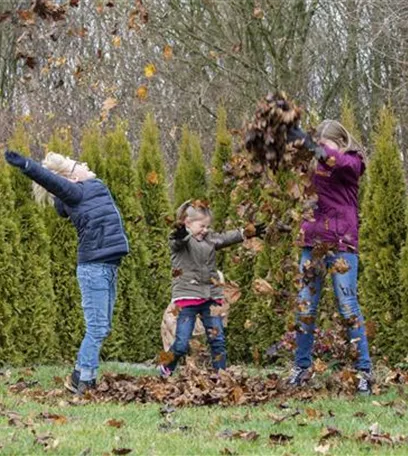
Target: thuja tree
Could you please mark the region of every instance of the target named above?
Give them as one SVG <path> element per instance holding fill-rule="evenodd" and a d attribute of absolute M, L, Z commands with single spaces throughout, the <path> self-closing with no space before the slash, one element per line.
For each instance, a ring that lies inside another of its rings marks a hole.
<path fill-rule="evenodd" d="M 209 194 L 213 217 L 213 226 L 216 231 L 222 231 L 225 227 L 225 223 L 229 215 L 230 203 L 230 194 L 232 190 L 232 179 L 228 180 L 224 170 L 231 158 L 232 154 L 232 139 L 227 127 L 227 116 L 225 108 L 220 106 L 217 113 L 216 139 L 211 166 L 211 176 L 209 190 Z"/>
<path fill-rule="evenodd" d="M 148 114 L 143 125 L 140 149 L 136 163 L 137 189 L 146 222 L 146 245 L 149 251 L 149 257 L 148 274 L 150 279 L 147 285 L 149 306 L 151 306 L 149 326 L 152 346 L 159 348 L 160 340 L 160 324 L 163 312 L 170 301 L 170 288 L 171 284 L 170 265 L 170 254 L 168 246 L 170 204 L 168 194 L 168 188 L 162 151 L 160 150 L 159 132 L 152 115 Z"/>
<path fill-rule="evenodd" d="M 129 240 L 130 254 L 123 259 L 119 272 L 117 300 L 115 308 L 112 334 L 104 351 L 106 357 L 124 360 L 142 361 L 152 356 L 156 352 L 151 342 L 151 333 L 157 318 L 154 303 L 148 301 L 148 288 L 150 284 L 148 251 L 145 244 L 147 229 L 143 217 L 137 185 L 136 173 L 132 162 L 131 147 L 126 135 L 126 125 L 118 121 L 112 130 L 106 134 L 104 150 L 106 162 L 106 171 L 105 182 L 108 186 L 121 213 Z"/>
<path fill-rule="evenodd" d="M 18 225 L 14 208 L 14 194 L 11 187 L 10 168 L 5 162 L 2 155 L 0 157 L 0 190 L 2 197 L 2 203 L 0 206 L 0 318 L 1 322 L 0 329 L 0 359 L 2 364 L 6 362 L 14 361 L 19 354 L 14 344 L 13 331 L 18 321 L 20 314 L 19 310 L 22 306 L 21 300 L 23 283 L 21 269 L 21 262 L 20 239 Z"/>
<path fill-rule="evenodd" d="M 89 169 L 95 173 L 97 177 L 103 180 L 106 174 L 106 158 L 104 154 L 104 136 L 98 124 L 92 123 L 84 129 L 81 142 L 81 149 L 80 160 L 88 165 Z"/>
<path fill-rule="evenodd" d="M 174 201 L 176 209 L 185 201 L 191 199 L 206 199 L 207 194 L 206 171 L 201 148 L 198 136 L 190 132 L 187 126 L 184 126 L 179 150 L 179 156 L 174 181 Z"/>
<path fill-rule="evenodd" d="M 251 307 L 254 302 L 252 287 L 257 254 L 265 248 L 262 241 L 255 239 L 229 248 L 225 252 L 225 260 L 223 266 L 223 271 L 227 280 L 237 284 L 241 294 L 239 300 L 230 306 L 227 331 L 228 351 L 231 361 L 235 362 L 244 361 L 251 362 L 253 358 L 252 347 L 249 340 L 253 330 L 251 320 Z M 243 178 L 239 180 L 233 179 L 233 189 L 231 193 L 231 205 L 227 222 L 227 229 L 243 229 L 249 219 L 251 220 L 258 209 L 261 190 L 256 180 Z M 245 154 L 235 156 L 232 160 L 244 160 L 246 164 L 249 158 Z"/>
<path fill-rule="evenodd" d="M 295 244 L 299 226 L 297 221 L 292 219 L 291 215 L 296 209 L 297 202 L 292 196 L 290 190 L 295 185 L 296 176 L 288 170 L 278 170 L 276 174 L 269 173 L 270 182 L 274 182 L 272 191 L 267 185 L 261 185 L 260 195 L 258 200 L 260 208 L 258 215 L 258 221 L 266 222 L 269 226 L 268 233 L 265 238 L 263 250 L 257 255 L 252 286 L 250 293 L 251 301 L 248 326 L 249 330 L 248 340 L 251 346 L 252 356 L 256 362 L 263 360 L 267 348 L 280 339 L 289 323 L 293 321 L 297 300 L 297 291 L 295 287 L 295 281 L 298 271 L 299 250 Z M 279 231 L 278 226 L 279 222 L 291 227 L 291 231 Z"/>
<path fill-rule="evenodd" d="M 50 245 L 50 239 L 48 235 L 42 210 L 32 199 L 32 182 L 16 168 L 12 168 L 10 172 L 12 185 L 15 195 L 14 204 L 14 220 L 18 227 L 20 238 L 18 253 L 14 252 L 15 260 L 20 259 L 20 270 L 22 279 L 18 288 L 20 292 L 20 298 L 17 306 L 13 307 L 14 321 L 12 329 L 16 357 L 12 362 L 17 363 L 43 362 L 55 358 L 57 337 L 55 329 L 56 317 L 51 270 Z M 29 157 L 29 137 L 23 124 L 19 122 L 9 142 L 9 148 L 18 151 L 24 155 Z"/>
<path fill-rule="evenodd" d="M 60 356 L 71 361 L 78 349 L 83 333 L 83 313 L 81 309 L 81 297 L 76 277 L 77 255 L 77 235 L 75 229 L 68 220 L 59 216 L 53 207 L 47 207 L 45 211 L 45 218 L 51 245 L 51 268 L 54 290 L 56 317 L 56 334 L 58 335 Z M 53 133 L 47 145 L 47 150 L 66 156 L 73 156 L 72 141 L 70 130 L 66 128 L 60 128 Z"/>
<path fill-rule="evenodd" d="M 380 354 L 388 356 L 391 361 L 398 360 L 406 351 L 406 347 L 398 347 L 396 343 L 398 337 L 397 324 L 403 316 L 403 307 L 400 296 L 400 278 L 399 263 L 401 248 L 405 240 L 406 234 L 405 212 L 406 208 L 406 191 L 401 160 L 401 156 L 395 137 L 395 120 L 390 108 L 383 108 L 380 113 L 377 125 L 373 137 L 373 151 L 368 168 L 368 180 L 366 184 L 362 208 L 360 238 L 361 259 L 364 267 L 360 282 L 360 290 L 365 312 L 376 324 L 375 347 Z"/>

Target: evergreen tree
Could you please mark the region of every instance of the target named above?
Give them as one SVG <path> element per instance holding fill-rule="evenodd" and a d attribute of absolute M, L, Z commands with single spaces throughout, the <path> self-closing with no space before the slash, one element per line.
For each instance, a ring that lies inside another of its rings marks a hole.
<path fill-rule="evenodd" d="M 273 177 L 277 187 L 271 195 L 266 187 L 261 189 L 258 203 L 261 208 L 269 205 L 273 210 L 274 215 L 285 223 L 292 225 L 292 232 L 276 232 L 272 235 L 266 237 L 264 243 L 264 249 L 257 255 L 254 270 L 254 279 L 251 291 L 252 302 L 250 308 L 249 319 L 251 323 L 249 341 L 251 345 L 251 351 L 255 361 L 262 360 L 266 350 L 271 344 L 278 342 L 283 334 L 288 323 L 294 320 L 294 313 L 297 301 L 297 292 L 295 288 L 295 278 L 298 272 L 298 264 L 299 252 L 295 245 L 295 241 L 299 228 L 289 216 L 294 207 L 294 203 L 287 193 L 287 188 L 297 179 L 294 174 L 285 170 L 279 170 Z M 257 290 L 256 283 L 261 280 L 259 288 L 263 288 L 262 283 L 269 284 L 266 290 Z M 270 223 L 270 217 L 267 212 L 260 216 L 265 222 Z M 273 223 L 271 228 L 276 230 Z M 276 192 L 280 192 L 277 197 Z"/>
<path fill-rule="evenodd" d="M 19 313 L 22 282 L 20 249 L 19 246 L 20 240 L 18 226 L 15 220 L 14 203 L 14 196 L 11 185 L 10 168 L 1 155 L 0 160 L 0 192 L 2 199 L 2 203 L 0 206 L 0 319 L 1 323 L 0 328 L 0 362 L 1 364 L 15 360 L 18 354 L 13 336 L 13 332 Z"/>
<path fill-rule="evenodd" d="M 106 173 L 105 182 L 111 191 L 123 218 L 130 245 L 130 254 L 123 259 L 119 272 L 118 290 L 115 308 L 112 334 L 108 341 L 104 353 L 110 358 L 132 361 L 142 361 L 153 356 L 156 352 L 157 346 L 152 346 L 151 339 L 151 333 L 157 320 L 155 304 L 148 301 L 147 288 L 150 280 L 148 268 L 149 261 L 148 254 L 145 244 L 146 234 L 146 229 L 136 184 L 136 175 L 132 162 L 130 145 L 127 139 L 124 124 L 117 122 L 116 127 L 107 133 L 105 143 Z"/>
<path fill-rule="evenodd" d="M 231 179 L 228 184 L 224 171 L 224 168 L 230 160 L 232 155 L 232 139 L 227 128 L 227 116 L 225 108 L 220 106 L 217 113 L 216 144 L 212 159 L 211 177 L 210 186 L 210 199 L 213 216 L 213 226 L 216 231 L 223 231 L 225 227 L 225 223 L 229 215 L 230 203 L 230 195 L 233 186 Z"/>
<path fill-rule="evenodd" d="M 406 346 L 399 351 L 396 342 L 398 332 L 397 325 L 402 316 L 402 308 L 400 294 L 399 260 L 401 248 L 406 236 L 405 212 L 406 208 L 406 194 L 401 157 L 395 138 L 395 119 L 389 108 L 383 108 L 380 113 L 377 127 L 373 137 L 374 148 L 368 168 L 368 180 L 366 186 L 362 208 L 362 223 L 360 233 L 360 244 L 361 258 L 364 268 L 360 281 L 361 285 L 360 290 L 366 314 L 376 323 L 375 347 L 378 353 L 388 356 L 391 361 L 397 360 L 399 356 L 406 352 Z"/>
<path fill-rule="evenodd" d="M 56 316 L 56 333 L 59 339 L 59 350 L 60 356 L 67 360 L 73 360 L 78 350 L 84 331 L 84 324 L 80 292 L 76 277 L 77 255 L 77 237 L 76 230 L 68 220 L 59 216 L 53 207 L 46 207 L 45 212 L 45 218 L 51 244 L 51 270 L 54 288 Z M 47 146 L 47 150 L 66 156 L 73 156 L 71 132 L 68 128 L 62 128 L 55 131 L 52 135 Z"/>
<path fill-rule="evenodd" d="M 174 183 L 174 197 L 175 207 L 178 208 L 185 200 L 206 199 L 207 190 L 205 164 L 204 163 L 202 152 L 198 137 L 190 132 L 187 126 L 184 126 L 179 151 L 179 157 L 175 174 Z"/>
<path fill-rule="evenodd" d="M 99 126 L 95 123 L 93 123 L 85 128 L 83 134 L 81 144 L 81 155 L 80 157 L 81 161 L 87 163 L 89 169 L 95 173 L 97 177 L 103 180 L 106 175 L 106 159 L 104 155 L 104 137 Z"/>
<path fill-rule="evenodd" d="M 223 271 L 227 280 L 232 281 L 238 284 L 241 295 L 239 300 L 230 306 L 228 321 L 228 325 L 226 331 L 228 347 L 228 356 L 231 362 L 250 362 L 253 360 L 252 351 L 252 347 L 249 339 L 253 331 L 251 320 L 251 308 L 254 303 L 254 296 L 252 291 L 252 287 L 254 276 L 254 270 L 257 256 L 263 247 L 263 243 L 260 241 L 255 243 L 255 249 L 252 244 L 247 242 L 229 248 L 225 252 L 225 257 L 223 267 Z M 229 229 L 239 228 L 243 228 L 245 224 L 242 214 L 241 208 L 251 203 L 255 203 L 257 209 L 261 191 L 256 182 L 252 182 L 248 185 L 233 181 L 233 188 L 230 195 L 231 203 L 229 214 Z"/>
<path fill-rule="evenodd" d="M 10 172 L 15 199 L 14 219 L 20 232 L 19 257 L 21 262 L 20 266 L 22 281 L 19 287 L 20 293 L 19 306 L 15 310 L 16 314 L 12 331 L 16 353 L 16 358 L 12 363 L 23 363 L 42 362 L 55 358 L 57 338 L 55 330 L 56 318 L 51 272 L 50 249 L 50 241 L 45 224 L 43 212 L 32 198 L 32 182 L 16 168 L 11 168 Z M 29 137 L 22 123 L 18 123 L 12 137 L 9 142 L 9 148 L 18 151 L 24 155 L 29 157 Z"/>
<path fill-rule="evenodd" d="M 168 187 L 166 179 L 163 157 L 159 143 L 159 132 L 152 115 L 148 114 L 143 126 L 140 150 L 136 165 L 137 189 L 147 225 L 146 244 L 150 253 L 148 271 L 150 282 L 148 286 L 148 298 L 152 316 L 150 332 L 152 346 L 158 349 L 160 345 L 160 325 L 163 312 L 169 304 L 171 283 L 170 268 L 170 254 L 168 246 L 169 227 L 166 220 L 170 212 L 170 204 L 168 196 Z"/>

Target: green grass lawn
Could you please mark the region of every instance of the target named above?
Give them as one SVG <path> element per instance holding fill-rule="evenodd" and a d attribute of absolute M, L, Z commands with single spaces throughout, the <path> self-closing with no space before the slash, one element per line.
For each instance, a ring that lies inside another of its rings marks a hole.
<path fill-rule="evenodd" d="M 63 377 L 69 373 L 69 368 L 58 366 L 37 367 L 31 375 L 22 369 L 11 369 L 0 377 L 1 414 L 0 419 L 0 455 L 24 455 L 47 454 L 70 455 L 106 455 L 121 454 L 118 449 L 131 449 L 130 455 L 217 455 L 222 454 L 255 455 L 366 455 L 371 454 L 408 455 L 408 442 L 397 445 L 378 445 L 357 441 L 356 434 L 360 431 L 367 431 L 374 423 L 378 423 L 381 431 L 394 437 L 398 435 L 408 435 L 408 390 L 391 389 L 385 395 L 350 399 L 317 399 L 311 402 L 289 401 L 282 405 L 279 400 L 265 405 L 249 407 L 197 407 L 181 408 L 164 416 L 160 412 L 161 404 L 101 404 L 71 405 L 67 402 L 71 396 L 56 399 L 53 403 L 42 404 L 32 400 L 23 394 L 11 394 L 7 387 L 21 378 L 37 381 L 42 388 L 49 389 L 62 387 L 55 384 L 54 376 Z M 102 367 L 102 371 L 124 372 L 136 375 L 145 375 L 153 372 L 106 362 Z M 257 432 L 260 436 L 250 441 L 238 438 L 223 438 L 218 434 L 237 430 Z M 339 437 L 331 437 L 320 444 L 320 453 L 316 451 L 321 437 L 327 427 L 334 427 L 342 433 Z M 294 437 L 285 444 L 271 444 L 269 434 L 283 434 Z M 299 414 L 276 424 L 276 417 L 294 413 L 298 408 Z M 48 421 L 38 415 L 48 412 L 63 417 Z M 107 425 L 108 421 L 112 419 L 124 422 L 120 428 Z M 45 444 L 37 443 L 36 439 L 42 440 Z M 44 446 L 48 441 L 49 449 Z"/>

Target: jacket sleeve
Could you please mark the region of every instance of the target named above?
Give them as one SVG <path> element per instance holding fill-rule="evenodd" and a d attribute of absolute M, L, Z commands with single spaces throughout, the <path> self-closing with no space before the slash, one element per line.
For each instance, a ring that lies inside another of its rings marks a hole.
<path fill-rule="evenodd" d="M 64 208 L 64 204 L 63 203 L 59 198 L 55 198 L 54 201 L 54 206 L 59 216 L 66 218 L 68 218 L 68 214 L 66 212 Z"/>
<path fill-rule="evenodd" d="M 363 160 L 358 153 L 354 151 L 345 153 L 340 152 L 325 145 L 324 149 L 327 155 L 326 159 L 322 164 L 325 168 L 334 172 L 338 175 L 347 180 L 347 179 L 358 180 L 363 173 L 364 173 L 365 167 Z"/>
<path fill-rule="evenodd" d="M 211 240 L 215 245 L 216 250 L 217 250 L 239 243 L 244 241 L 243 229 L 238 229 L 236 230 L 232 230 L 221 233 L 216 233 L 214 232 L 210 233 Z"/>
<path fill-rule="evenodd" d="M 69 206 L 73 206 L 77 204 L 81 201 L 83 194 L 83 186 L 80 184 L 73 183 L 68 180 L 53 173 L 40 165 L 31 159 L 27 159 L 27 166 L 22 171 L 30 178 L 58 198 L 65 204 Z"/>
<path fill-rule="evenodd" d="M 180 250 L 187 246 L 188 242 L 192 235 L 188 234 L 185 238 L 181 239 L 176 239 L 173 234 L 170 234 L 169 239 L 169 243 L 171 252 L 181 251 Z"/>

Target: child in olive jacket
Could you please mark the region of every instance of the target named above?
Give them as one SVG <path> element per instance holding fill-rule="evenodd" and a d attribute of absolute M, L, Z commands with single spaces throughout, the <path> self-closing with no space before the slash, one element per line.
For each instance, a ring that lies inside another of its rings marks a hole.
<path fill-rule="evenodd" d="M 173 271 L 177 271 L 172 283 L 172 300 L 181 309 L 178 314 L 175 341 L 170 349 L 174 357 L 169 364 L 160 366 L 161 375 L 165 377 L 171 375 L 177 365 L 179 359 L 187 353 L 190 341 L 194 328 L 197 315 L 201 317 L 211 351 L 213 367 L 218 370 L 226 368 L 226 350 L 224 332 L 221 316 L 212 316 L 210 307 L 222 304 L 223 296 L 223 291 L 219 284 L 219 278 L 216 266 L 216 251 L 234 244 L 242 242 L 247 236 L 242 229 L 233 230 L 222 233 L 216 233 L 210 230 L 212 216 L 208 207 L 199 201 L 193 202 L 187 201 L 177 210 L 178 227 L 170 236 L 171 259 Z M 264 224 L 255 225 L 255 231 L 251 236 L 260 236 L 264 234 L 266 229 Z"/>

